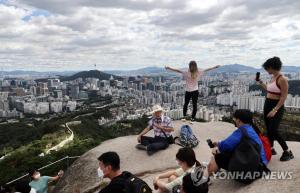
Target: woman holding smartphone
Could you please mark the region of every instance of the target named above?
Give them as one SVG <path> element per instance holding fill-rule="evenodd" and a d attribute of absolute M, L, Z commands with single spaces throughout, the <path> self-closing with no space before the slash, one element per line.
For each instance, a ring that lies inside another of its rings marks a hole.
<path fill-rule="evenodd" d="M 263 67 L 272 77 L 271 81 L 267 84 L 263 83 L 260 79 L 257 79 L 257 82 L 261 85 L 263 89 L 267 91 L 267 95 L 264 106 L 264 118 L 265 124 L 267 129 L 268 137 L 270 141 L 272 149 L 272 154 L 275 155 L 277 154 L 273 147 L 274 143 L 274 140 L 277 140 L 283 150 L 282 157 L 281 155 L 280 161 L 287 161 L 294 158 L 293 153 L 289 149 L 286 142 L 279 133 L 278 128 L 279 130 L 280 123 L 283 117 L 284 113 L 284 104 L 288 94 L 288 80 L 281 73 L 282 62 L 279 57 L 274 57 L 267 60 L 263 65 Z"/>

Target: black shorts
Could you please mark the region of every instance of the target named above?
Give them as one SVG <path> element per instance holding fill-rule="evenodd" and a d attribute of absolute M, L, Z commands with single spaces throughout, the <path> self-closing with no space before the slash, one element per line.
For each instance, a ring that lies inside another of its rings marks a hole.
<path fill-rule="evenodd" d="M 228 166 L 231 158 L 232 157 L 232 153 L 227 152 L 224 152 L 217 154 L 214 156 L 216 163 L 218 167 L 218 168 L 222 168 L 223 169 L 228 170 Z"/>

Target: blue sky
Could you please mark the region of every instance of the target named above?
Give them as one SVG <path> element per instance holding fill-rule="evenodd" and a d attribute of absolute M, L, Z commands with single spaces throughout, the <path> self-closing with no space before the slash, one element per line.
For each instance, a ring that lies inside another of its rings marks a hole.
<path fill-rule="evenodd" d="M 238 63 L 258 67 L 269 57 L 279 56 L 285 65 L 291 65 L 300 66 L 300 2 L 296 0 L 275 0 L 271 1 L 263 0 L 212 0 L 208 1 L 188 0 L 154 0 L 150 1 L 144 0 L 139 1 L 129 0 L 75 0 L 69 1 L 47 0 L 0 0 L 0 69 L 14 70 L 18 69 L 46 71 L 51 70 L 81 70 L 92 69 L 95 63 L 99 70 L 124 69 L 135 69 L 150 66 L 160 66 L 171 65 L 177 67 L 185 67 L 190 60 L 196 60 L 201 68 L 205 68 L 218 65 Z"/>
<path fill-rule="evenodd" d="M 31 14 L 30 15 L 26 15 L 26 16 L 22 18 L 22 20 L 27 21 L 28 21 L 32 18 L 40 16 L 46 17 L 50 16 L 50 13 L 48 11 L 44 10 L 36 9 L 38 10 L 33 10 Z"/>

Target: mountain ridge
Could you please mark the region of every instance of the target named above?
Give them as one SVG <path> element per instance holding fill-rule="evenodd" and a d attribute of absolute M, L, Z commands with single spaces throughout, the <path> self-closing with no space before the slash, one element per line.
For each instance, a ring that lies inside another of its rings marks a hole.
<path fill-rule="evenodd" d="M 60 77 L 60 80 L 63 81 L 70 81 L 74 80 L 78 78 L 84 78 L 82 79 L 91 78 L 98 78 L 100 80 L 109 80 L 112 76 L 114 79 L 121 80 L 122 80 L 122 78 L 118 76 L 110 74 L 97 70 L 90 70 L 88 71 L 82 71 L 74 74 L 70 76 L 62 77 Z"/>

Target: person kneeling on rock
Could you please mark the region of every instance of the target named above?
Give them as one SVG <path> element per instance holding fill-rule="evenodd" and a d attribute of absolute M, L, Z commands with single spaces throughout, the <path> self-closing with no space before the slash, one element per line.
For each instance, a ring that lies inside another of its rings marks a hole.
<path fill-rule="evenodd" d="M 206 171 L 204 166 L 201 165 L 196 159 L 195 153 L 192 148 L 186 147 L 179 149 L 176 155 L 176 159 L 177 163 L 180 168 L 173 170 L 168 171 L 157 176 L 155 178 L 153 182 L 154 188 L 159 190 L 159 193 L 179 192 L 184 188 L 187 190 L 190 188 L 188 184 L 185 184 L 185 188 L 181 186 L 183 185 L 183 180 L 184 176 L 188 174 L 192 174 L 195 186 L 196 187 L 200 186 L 204 190 L 200 192 L 197 193 L 203 193 L 208 191 L 208 186 L 207 184 L 208 180 Z"/>
<path fill-rule="evenodd" d="M 151 120 L 148 122 L 148 126 L 138 135 L 138 142 L 141 143 L 136 146 L 137 149 L 146 150 L 149 156 L 150 155 L 151 155 L 159 150 L 161 150 L 166 149 L 173 140 L 172 133 L 174 130 L 171 119 L 167 116 L 163 115 L 164 110 L 163 109 L 160 105 L 154 105 L 151 112 L 153 116 Z M 154 131 L 154 139 L 153 137 L 143 136 L 153 129 Z"/>
<path fill-rule="evenodd" d="M 237 128 L 230 136 L 223 140 L 219 142 L 213 142 L 211 146 L 213 156 L 208 166 L 208 171 L 209 175 L 212 175 L 220 169 L 225 169 L 230 175 L 232 179 L 239 181 L 243 183 L 250 183 L 256 179 L 260 177 L 263 172 L 268 172 L 266 166 L 268 163 L 262 142 L 252 126 L 253 114 L 248 110 L 241 109 L 234 112 L 233 119 L 234 123 Z"/>

